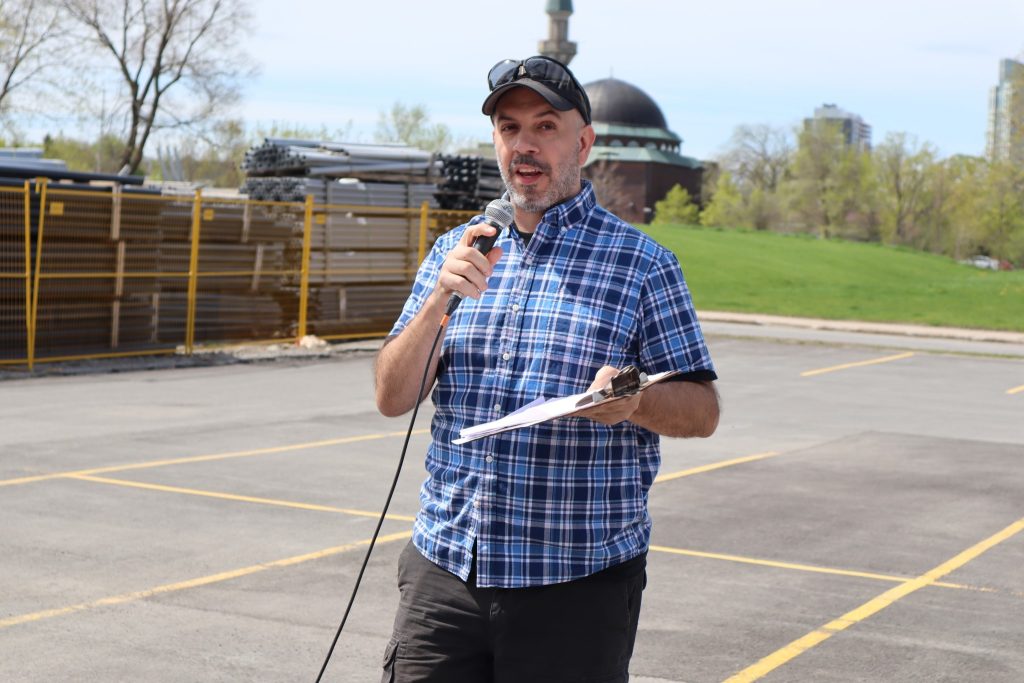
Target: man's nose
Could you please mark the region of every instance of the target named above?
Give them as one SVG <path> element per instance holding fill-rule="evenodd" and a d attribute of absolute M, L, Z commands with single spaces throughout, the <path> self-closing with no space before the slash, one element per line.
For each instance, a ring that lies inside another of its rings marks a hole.
<path fill-rule="evenodd" d="M 514 141 L 513 150 L 518 154 L 532 154 L 538 152 L 538 147 L 536 141 L 536 137 L 529 131 L 523 130 L 518 133 Z"/>

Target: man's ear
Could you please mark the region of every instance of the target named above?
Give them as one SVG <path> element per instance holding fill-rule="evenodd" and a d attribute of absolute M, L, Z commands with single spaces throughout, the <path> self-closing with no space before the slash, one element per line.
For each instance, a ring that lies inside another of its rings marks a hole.
<path fill-rule="evenodd" d="M 578 160 L 580 168 L 585 164 L 594 145 L 596 138 L 596 134 L 591 124 L 585 124 L 580 131 L 580 150 Z"/>

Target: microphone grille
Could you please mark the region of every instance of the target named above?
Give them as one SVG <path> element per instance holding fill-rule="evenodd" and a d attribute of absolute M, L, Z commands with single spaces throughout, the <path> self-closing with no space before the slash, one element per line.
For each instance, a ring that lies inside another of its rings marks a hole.
<path fill-rule="evenodd" d="M 513 205 L 509 201 L 502 199 L 495 199 L 489 203 L 485 210 L 485 215 L 500 225 L 504 228 L 510 226 L 514 219 L 514 210 Z"/>

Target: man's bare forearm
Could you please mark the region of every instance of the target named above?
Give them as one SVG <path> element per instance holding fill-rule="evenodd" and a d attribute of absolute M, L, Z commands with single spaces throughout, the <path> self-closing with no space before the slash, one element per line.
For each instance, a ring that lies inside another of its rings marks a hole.
<path fill-rule="evenodd" d="M 433 357 L 429 359 L 430 367 L 423 395 L 417 396 L 431 345 L 441 323 L 447 301 L 442 292 L 436 290 L 431 293 L 418 313 L 401 333 L 388 339 L 378 354 L 375 365 L 376 399 L 378 410 L 387 417 L 394 417 L 406 413 L 427 396 L 436 376 L 441 344 L 437 345 Z"/>
<path fill-rule="evenodd" d="M 647 389 L 642 393 L 639 407 L 628 419 L 632 422 L 664 436 L 675 437 L 707 437 L 714 433 L 719 421 L 719 401 L 717 391 L 711 382 L 695 382 L 677 381 L 658 384 Z"/>

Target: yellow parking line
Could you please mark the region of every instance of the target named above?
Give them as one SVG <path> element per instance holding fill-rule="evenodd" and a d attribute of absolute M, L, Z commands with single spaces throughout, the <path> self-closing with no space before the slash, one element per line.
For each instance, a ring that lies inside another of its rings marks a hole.
<path fill-rule="evenodd" d="M 163 594 L 195 588 L 243 577 L 274 568 L 290 566 L 347 552 L 369 544 L 370 538 L 306 554 L 300 555 L 180 582 L 158 586 L 154 588 L 117 595 L 58 608 L 34 612 L 0 619 L 0 628 L 4 628 L 92 609 L 123 604 L 136 601 Z M 382 536 L 377 539 L 377 545 L 411 537 L 411 530 Z"/>
<path fill-rule="evenodd" d="M 248 496 L 219 492 L 163 485 L 144 482 L 116 479 L 86 475 L 69 475 L 65 478 L 129 487 L 212 498 L 268 505 L 315 511 L 337 513 L 375 518 L 379 518 L 380 513 L 355 509 L 344 508 L 274 499 Z M 387 514 L 386 519 L 401 521 L 414 521 L 415 517 L 403 515 Z"/>
<path fill-rule="evenodd" d="M 1006 394 L 1011 395 L 1018 393 L 1024 392 L 1024 384 L 1010 389 L 1006 391 Z"/>
<path fill-rule="evenodd" d="M 660 475 L 655 478 L 654 483 L 659 483 L 727 467 L 781 455 L 781 452 L 775 451 L 769 451 L 724 461 L 716 462 L 680 471 Z"/>
<path fill-rule="evenodd" d="M 904 353 L 863 361 L 849 363 L 806 371 L 800 373 L 801 377 L 806 377 L 818 375 L 850 368 L 866 366 L 894 361 L 908 358 L 914 356 L 915 352 Z"/>
<path fill-rule="evenodd" d="M 30 476 L 4 480 L 0 480 L 0 487 L 24 484 L 40 481 L 85 475 L 91 475 L 176 465 L 279 453 L 396 437 L 405 437 L 406 431 L 371 434 L 265 448 L 177 458 L 118 465 Z M 429 433 L 428 429 L 413 431 L 417 435 Z"/>
<path fill-rule="evenodd" d="M 866 619 L 906 596 L 924 587 L 935 584 L 938 579 L 968 563 L 993 547 L 1024 530 L 1024 517 L 997 533 L 967 549 L 944 563 L 917 577 L 903 582 L 851 611 L 794 641 L 726 680 L 725 683 L 748 683 L 759 679 L 836 634 Z"/>
<path fill-rule="evenodd" d="M 900 583 L 910 580 L 910 577 L 857 571 L 803 564 L 760 559 L 734 555 L 691 550 L 655 545 L 651 545 L 649 550 L 659 552 L 709 559 L 713 559 L 783 569 L 870 579 L 895 583 Z M 997 592 L 996 589 L 943 582 L 936 582 L 932 585 L 941 587 L 986 592 Z"/>

